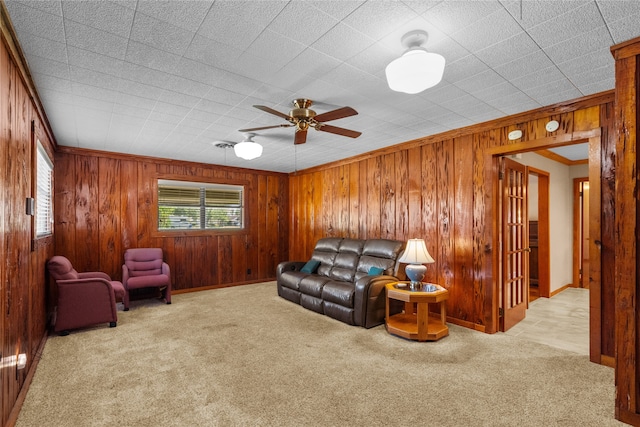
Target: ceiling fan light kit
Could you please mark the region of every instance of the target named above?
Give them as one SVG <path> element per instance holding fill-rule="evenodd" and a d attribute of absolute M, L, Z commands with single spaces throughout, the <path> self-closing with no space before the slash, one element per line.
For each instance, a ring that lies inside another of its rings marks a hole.
<path fill-rule="evenodd" d="M 236 156 L 243 159 L 247 160 L 251 160 L 260 157 L 262 154 L 263 148 L 260 144 L 253 141 L 252 139 L 256 134 L 247 134 L 245 138 L 242 142 L 238 143 L 233 146 Z"/>
<path fill-rule="evenodd" d="M 404 54 L 387 65 L 385 72 L 389 88 L 395 91 L 411 94 L 416 94 L 436 85 L 441 81 L 444 71 L 446 61 L 444 57 L 438 54 L 428 52 L 421 46 L 426 42 L 428 35 L 425 31 L 419 30 L 415 30 L 405 34 L 402 38 L 402 43 L 407 49 Z"/>

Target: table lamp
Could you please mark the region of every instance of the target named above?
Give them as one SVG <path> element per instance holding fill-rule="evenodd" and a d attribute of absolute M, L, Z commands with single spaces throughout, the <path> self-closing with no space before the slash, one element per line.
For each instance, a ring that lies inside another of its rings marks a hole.
<path fill-rule="evenodd" d="M 432 263 L 436 261 L 430 256 L 423 239 L 409 239 L 405 250 L 398 261 L 402 263 L 406 263 L 405 273 L 411 282 L 410 285 L 411 289 L 418 289 L 421 285 L 422 280 L 426 273 L 426 269 L 425 263 Z"/>

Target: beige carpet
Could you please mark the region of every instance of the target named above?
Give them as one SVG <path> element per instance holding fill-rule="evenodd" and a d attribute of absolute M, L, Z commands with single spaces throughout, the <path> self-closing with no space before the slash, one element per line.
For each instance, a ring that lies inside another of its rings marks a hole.
<path fill-rule="evenodd" d="M 435 343 L 416 343 L 389 335 L 382 326 L 368 330 L 350 326 L 310 311 L 278 297 L 275 282 L 176 295 L 171 306 L 152 300 L 132 302 L 131 311 L 120 313 L 117 328 L 101 327 L 75 332 L 66 337 L 53 336 L 48 340 L 16 426 L 306 426 L 608 426 L 623 425 L 614 419 L 614 369 L 590 363 L 585 356 L 500 334 L 490 335 L 451 325 L 449 336 Z"/>

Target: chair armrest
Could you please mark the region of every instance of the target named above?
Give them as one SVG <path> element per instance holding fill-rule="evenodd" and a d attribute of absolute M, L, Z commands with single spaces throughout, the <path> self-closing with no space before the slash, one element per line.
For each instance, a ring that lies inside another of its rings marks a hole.
<path fill-rule="evenodd" d="M 288 271 L 300 271 L 301 268 L 306 264 L 305 262 L 295 261 L 286 261 L 278 264 L 276 271 L 276 276 L 279 277 L 283 272 Z"/>
<path fill-rule="evenodd" d="M 162 274 L 164 274 L 170 277 L 170 268 L 168 264 L 164 262 L 163 261 L 162 268 Z"/>
<path fill-rule="evenodd" d="M 110 281 L 111 281 L 111 279 L 109 275 L 103 272 L 82 272 L 77 274 L 79 279 L 92 278 L 104 279 Z"/>
<path fill-rule="evenodd" d="M 125 289 L 128 289 L 127 282 L 129 278 L 129 275 L 128 268 L 125 263 L 122 266 L 122 282 Z"/>

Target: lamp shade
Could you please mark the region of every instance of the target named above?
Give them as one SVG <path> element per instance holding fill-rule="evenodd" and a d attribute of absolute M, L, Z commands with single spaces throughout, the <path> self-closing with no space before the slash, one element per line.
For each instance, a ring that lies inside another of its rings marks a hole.
<path fill-rule="evenodd" d="M 428 252 L 425 243 L 424 239 L 409 239 L 405 250 L 401 256 L 398 261 L 401 263 L 414 264 L 420 264 L 431 263 L 435 262 Z"/>
<path fill-rule="evenodd" d="M 262 145 L 252 141 L 243 141 L 234 145 L 234 151 L 236 155 L 241 158 L 246 160 L 250 160 L 261 156 L 263 149 Z"/>
<path fill-rule="evenodd" d="M 411 94 L 416 94 L 436 85 L 441 81 L 445 66 L 445 58 L 439 54 L 427 52 L 425 49 L 418 47 L 407 50 L 401 57 L 396 59 L 387 65 L 385 71 L 389 88 L 395 91 Z"/>

